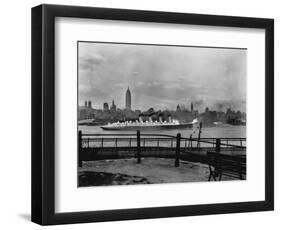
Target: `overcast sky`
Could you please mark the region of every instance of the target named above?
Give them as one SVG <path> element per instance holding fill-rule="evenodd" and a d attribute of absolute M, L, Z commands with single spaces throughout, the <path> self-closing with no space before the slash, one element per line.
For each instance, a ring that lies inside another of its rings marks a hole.
<path fill-rule="evenodd" d="M 241 49 L 206 48 L 196 47 L 185 47 L 163 46 L 119 44 L 99 43 L 79 42 L 78 56 L 79 60 L 78 78 L 79 84 L 79 104 L 83 105 L 85 100 L 92 100 L 93 108 L 102 108 L 105 101 L 110 104 L 113 98 L 118 108 L 125 108 L 125 93 L 129 85 L 132 96 L 132 109 L 137 109 L 146 110 L 152 107 L 157 110 L 160 109 L 176 109 L 177 104 L 184 105 L 189 108 L 192 101 L 196 109 L 202 110 L 206 107 L 213 109 L 225 111 L 227 107 L 237 110 L 246 111 L 246 56 L 247 50 Z"/>

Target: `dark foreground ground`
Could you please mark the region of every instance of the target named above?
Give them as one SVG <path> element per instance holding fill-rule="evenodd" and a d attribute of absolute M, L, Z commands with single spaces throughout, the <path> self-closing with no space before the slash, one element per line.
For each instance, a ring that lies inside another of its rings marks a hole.
<path fill-rule="evenodd" d="M 125 159 L 104 160 L 83 162 L 83 167 L 79 168 L 78 174 L 79 178 L 78 183 L 79 187 L 92 186 L 121 185 L 144 184 L 174 183 L 187 182 L 199 182 L 208 181 L 209 172 L 208 165 L 204 164 L 184 161 L 180 161 L 180 167 L 174 167 L 174 159 L 152 158 L 143 158 L 141 164 L 137 164 L 135 158 L 131 158 Z M 223 180 L 234 180 L 230 178 L 223 178 Z"/>
<path fill-rule="evenodd" d="M 143 184 L 149 184 L 149 181 L 145 178 L 144 177 L 132 176 L 124 174 L 119 174 L 121 173 L 116 174 L 103 172 L 95 172 L 88 171 L 84 172 L 80 172 L 79 175 L 79 186 L 83 187 L 90 186 L 97 186 L 114 185 Z"/>

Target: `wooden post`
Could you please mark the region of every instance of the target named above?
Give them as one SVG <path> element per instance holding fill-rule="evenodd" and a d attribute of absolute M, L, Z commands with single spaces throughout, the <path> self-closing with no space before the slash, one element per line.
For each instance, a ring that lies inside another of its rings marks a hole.
<path fill-rule="evenodd" d="M 217 138 L 216 141 L 216 146 L 215 150 L 216 152 L 220 152 L 221 150 L 221 139 Z"/>
<path fill-rule="evenodd" d="M 81 129 L 78 133 L 78 167 L 82 167 L 82 132 Z"/>
<path fill-rule="evenodd" d="M 179 167 L 179 163 L 180 151 L 180 147 L 181 135 L 179 132 L 177 135 L 176 146 L 175 161 L 175 167 Z"/>
<path fill-rule="evenodd" d="M 137 134 L 137 162 L 138 164 L 141 163 L 141 158 L 140 154 L 141 152 L 140 137 L 140 132 L 138 129 Z"/>

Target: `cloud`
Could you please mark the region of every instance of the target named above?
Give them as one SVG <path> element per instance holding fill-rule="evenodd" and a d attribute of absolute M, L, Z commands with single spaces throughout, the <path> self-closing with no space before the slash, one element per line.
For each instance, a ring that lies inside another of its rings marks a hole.
<path fill-rule="evenodd" d="M 105 62 L 105 58 L 98 54 L 90 54 L 92 55 L 88 55 L 79 57 L 79 69 L 82 71 L 92 71 L 96 70 L 99 65 L 104 62 Z"/>
<path fill-rule="evenodd" d="M 190 104 L 192 100 L 200 109 L 216 107 L 223 101 L 223 108 L 227 105 L 243 109 L 246 106 L 241 102 L 246 100 L 246 50 L 234 49 L 201 48 L 193 47 L 149 46 L 151 45 L 135 45 L 81 42 L 79 45 L 79 98 L 89 97 L 94 98 L 101 108 L 103 102 L 110 100 L 113 96 L 118 107 L 123 108 L 125 103 L 125 92 L 129 85 L 132 95 L 133 108 L 138 109 L 142 109 L 145 107 L 166 107 L 172 109 L 178 104 Z"/>

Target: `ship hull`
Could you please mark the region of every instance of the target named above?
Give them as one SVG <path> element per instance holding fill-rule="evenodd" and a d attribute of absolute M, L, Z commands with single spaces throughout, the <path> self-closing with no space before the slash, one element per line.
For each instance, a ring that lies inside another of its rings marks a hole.
<path fill-rule="evenodd" d="M 165 125 L 145 126 L 146 125 L 139 126 L 113 126 L 102 126 L 100 127 L 104 130 L 116 130 L 120 131 L 125 130 L 160 130 L 177 129 L 192 128 L 193 126 L 193 124 L 191 123 L 187 123 L 185 124 Z"/>

